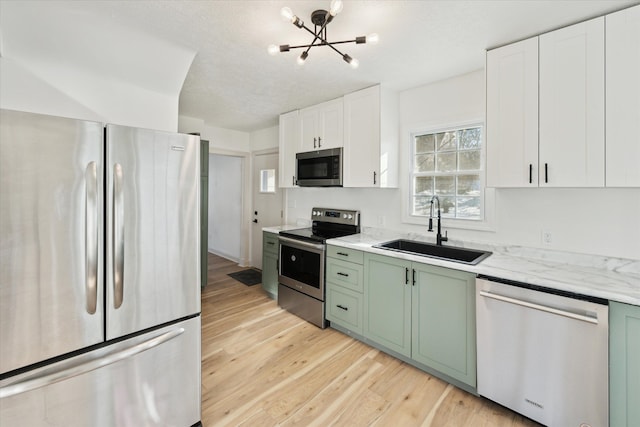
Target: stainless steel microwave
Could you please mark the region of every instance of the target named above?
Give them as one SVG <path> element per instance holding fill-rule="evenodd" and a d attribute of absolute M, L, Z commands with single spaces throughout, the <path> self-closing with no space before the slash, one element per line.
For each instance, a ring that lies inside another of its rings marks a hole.
<path fill-rule="evenodd" d="M 300 153 L 296 153 L 296 166 L 297 186 L 318 187 L 343 186 L 343 175 L 342 171 L 343 167 L 342 148 L 336 148 Z"/>

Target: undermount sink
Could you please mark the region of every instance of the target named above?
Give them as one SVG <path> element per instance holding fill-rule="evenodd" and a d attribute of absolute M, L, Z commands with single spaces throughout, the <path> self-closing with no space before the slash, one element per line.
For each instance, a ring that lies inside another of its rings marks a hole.
<path fill-rule="evenodd" d="M 446 246 L 440 246 L 433 244 L 424 242 L 399 239 L 388 242 L 373 246 L 373 247 L 388 250 L 435 258 L 472 265 L 476 265 L 493 253 L 491 252 L 483 251 Z"/>

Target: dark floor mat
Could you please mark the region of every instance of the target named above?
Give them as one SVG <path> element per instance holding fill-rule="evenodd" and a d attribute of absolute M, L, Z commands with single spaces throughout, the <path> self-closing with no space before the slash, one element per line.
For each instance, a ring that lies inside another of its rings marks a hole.
<path fill-rule="evenodd" d="M 252 269 L 247 269 L 233 273 L 227 275 L 242 283 L 248 286 L 252 286 L 261 283 L 262 279 L 262 275 L 261 271 Z"/>

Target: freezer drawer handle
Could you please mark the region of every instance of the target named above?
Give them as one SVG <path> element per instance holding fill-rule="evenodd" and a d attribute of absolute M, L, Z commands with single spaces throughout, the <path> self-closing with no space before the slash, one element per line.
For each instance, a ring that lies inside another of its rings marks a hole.
<path fill-rule="evenodd" d="M 479 293 L 481 296 L 505 302 L 509 303 L 558 315 L 598 325 L 598 319 L 593 317 L 583 315 L 553 308 L 505 296 L 484 291 L 481 290 Z"/>
<path fill-rule="evenodd" d="M 85 188 L 86 192 L 85 199 L 85 267 L 86 311 L 90 314 L 95 314 L 97 305 L 97 271 L 98 249 L 98 219 L 97 196 L 97 166 L 95 160 L 88 163 L 85 172 Z"/>
<path fill-rule="evenodd" d="M 134 356 L 147 350 L 151 349 L 172 339 L 184 333 L 185 328 L 177 328 L 143 342 L 130 347 L 105 356 L 96 358 L 62 370 L 26 380 L 0 388 L 0 399 L 9 397 L 57 383 L 92 371 Z"/>
<path fill-rule="evenodd" d="M 124 217 L 123 194 L 123 175 L 122 166 L 118 163 L 114 164 L 113 179 L 113 196 L 112 215 L 113 227 L 112 231 L 113 251 L 113 269 L 114 303 L 114 308 L 117 309 L 123 304 L 123 288 L 124 258 Z"/>

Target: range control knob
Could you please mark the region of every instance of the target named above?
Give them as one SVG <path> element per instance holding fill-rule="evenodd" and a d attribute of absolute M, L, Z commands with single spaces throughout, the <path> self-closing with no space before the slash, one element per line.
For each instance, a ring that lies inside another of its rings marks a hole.
<path fill-rule="evenodd" d="M 353 215 L 351 214 L 349 214 L 348 217 L 349 220 L 353 219 Z"/>
<path fill-rule="evenodd" d="M 346 219 L 347 218 L 347 214 L 343 214 L 343 218 Z"/>

